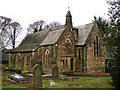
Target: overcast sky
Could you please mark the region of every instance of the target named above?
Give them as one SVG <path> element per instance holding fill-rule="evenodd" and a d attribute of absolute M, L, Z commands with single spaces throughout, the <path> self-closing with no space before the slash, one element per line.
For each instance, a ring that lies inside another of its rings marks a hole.
<path fill-rule="evenodd" d="M 26 31 L 26 29 L 30 23 L 34 23 L 33 22 L 38 20 L 42 20 L 46 21 L 47 24 L 52 21 L 57 21 L 64 25 L 65 22 L 65 16 L 68 10 L 68 7 L 70 7 L 71 15 L 72 13 L 73 26 L 76 26 L 86 24 L 92 22 L 94 16 L 99 16 L 107 18 L 107 13 L 108 7 L 106 1 L 107 0 L 0 0 L 0 16 L 3 16 L 11 18 L 16 21 L 20 23 L 22 26 L 24 31 Z"/>
<path fill-rule="evenodd" d="M 33 21 L 42 20 L 46 21 L 46 23 L 48 23 L 52 21 L 57 21 L 64 25 L 65 22 L 65 16 L 68 10 L 68 5 L 70 8 L 70 9 L 73 19 L 73 25 L 75 26 L 83 24 L 85 24 L 90 23 L 94 16 L 106 16 L 107 12 L 107 5 L 105 0 L 0 0 L 0 16 L 4 16 L 9 17 L 19 22 L 23 27 L 23 28 L 27 28 L 29 24 L 35 22 Z"/>

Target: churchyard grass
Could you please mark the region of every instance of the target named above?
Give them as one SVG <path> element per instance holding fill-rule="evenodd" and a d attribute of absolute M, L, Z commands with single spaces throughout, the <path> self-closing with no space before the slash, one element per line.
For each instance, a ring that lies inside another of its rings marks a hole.
<path fill-rule="evenodd" d="M 51 80 L 56 83 L 55 84 L 54 86 L 50 86 L 50 83 L 51 79 L 44 79 L 42 80 L 42 84 L 43 88 L 115 88 L 111 85 L 112 79 L 110 76 L 104 77 L 87 77 L 79 76 L 78 79 L 73 79 L 72 81 L 66 80 L 65 81 L 61 80 Z M 34 79 L 30 78 L 29 83 L 23 84 L 25 83 L 21 84 L 22 83 L 14 84 L 12 83 L 7 81 L 7 76 L 9 75 L 3 72 L 2 75 L 2 87 L 3 89 L 1 90 L 4 90 L 4 88 L 32 88 L 33 81 L 32 80 Z"/>
<path fill-rule="evenodd" d="M 54 88 L 112 88 L 114 87 L 110 84 L 112 81 L 111 77 L 80 77 L 79 75 L 78 79 L 76 79 L 72 81 L 68 81 L 56 80 L 52 80 L 54 81 L 56 85 L 55 84 Z M 43 87 L 46 88 L 51 88 L 51 86 L 49 84 L 50 80 L 43 80 Z"/>

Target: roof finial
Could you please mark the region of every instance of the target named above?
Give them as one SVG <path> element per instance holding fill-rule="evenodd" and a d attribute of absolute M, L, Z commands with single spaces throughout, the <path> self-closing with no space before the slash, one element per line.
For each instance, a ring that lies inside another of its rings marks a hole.
<path fill-rule="evenodd" d="M 68 11 L 70 11 L 70 7 L 68 5 Z"/>
<path fill-rule="evenodd" d="M 70 1 L 68 0 L 68 11 L 70 11 Z"/>

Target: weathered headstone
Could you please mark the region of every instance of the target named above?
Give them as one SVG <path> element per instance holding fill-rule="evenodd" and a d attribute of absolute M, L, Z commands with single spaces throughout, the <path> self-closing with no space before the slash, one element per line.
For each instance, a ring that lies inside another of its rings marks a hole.
<path fill-rule="evenodd" d="M 37 64 L 33 67 L 33 88 L 41 88 L 42 86 L 42 69 L 41 65 Z"/>
<path fill-rule="evenodd" d="M 55 63 L 52 67 L 52 79 L 58 79 L 59 75 L 58 67 Z"/>

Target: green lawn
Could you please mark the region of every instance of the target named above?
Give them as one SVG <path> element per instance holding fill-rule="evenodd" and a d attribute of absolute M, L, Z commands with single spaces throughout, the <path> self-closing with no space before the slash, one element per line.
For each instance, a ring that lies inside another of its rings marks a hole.
<path fill-rule="evenodd" d="M 106 77 L 85 77 L 79 76 L 78 79 L 74 79 L 71 81 L 56 80 L 52 80 L 57 84 L 53 87 L 49 85 L 49 84 L 51 80 L 51 79 L 44 80 L 42 81 L 43 87 L 44 88 L 115 88 L 110 84 L 112 81 L 112 80 L 110 76 Z M 14 84 L 10 82 L 7 81 L 7 78 L 8 74 L 3 73 L 2 82 L 2 88 L 32 88 L 32 83 L 33 85 L 32 79 L 33 78 L 31 78 L 29 83 L 23 84 Z"/>
<path fill-rule="evenodd" d="M 113 88 L 113 86 L 109 83 L 112 82 L 111 77 L 77 77 L 79 78 L 72 81 L 68 81 L 56 80 L 52 80 L 56 83 L 55 87 L 58 88 Z M 43 80 L 43 87 L 47 88 L 51 88 L 51 86 L 49 84 L 50 80 Z M 77 85 L 79 86 L 76 86 Z"/>

